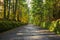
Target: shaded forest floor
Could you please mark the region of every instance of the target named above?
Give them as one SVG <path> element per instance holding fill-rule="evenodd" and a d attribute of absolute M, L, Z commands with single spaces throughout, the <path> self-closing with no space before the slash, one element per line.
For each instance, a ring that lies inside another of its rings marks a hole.
<path fill-rule="evenodd" d="M 30 24 L 28 25 L 22 26 L 11 30 L 6 32 L 0 33 L 0 40 L 60 40 L 60 36 L 55 34 L 54 33 L 49 31 L 50 30 L 43 29 L 37 26 Z"/>

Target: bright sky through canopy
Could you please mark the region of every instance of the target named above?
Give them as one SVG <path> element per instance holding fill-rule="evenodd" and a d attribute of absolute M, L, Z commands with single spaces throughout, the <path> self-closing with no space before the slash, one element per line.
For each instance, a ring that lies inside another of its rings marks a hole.
<path fill-rule="evenodd" d="M 30 5 L 31 0 L 26 0 L 27 3 L 29 8 L 31 8 L 31 3 Z"/>
<path fill-rule="evenodd" d="M 47 0 L 43 0 L 44 5 L 45 3 L 45 1 Z"/>

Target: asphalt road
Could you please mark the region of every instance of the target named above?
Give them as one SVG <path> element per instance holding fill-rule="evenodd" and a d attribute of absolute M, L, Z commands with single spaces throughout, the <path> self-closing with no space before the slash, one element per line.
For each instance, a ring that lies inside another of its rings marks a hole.
<path fill-rule="evenodd" d="M 27 25 L 13 29 L 6 32 L 0 33 L 0 40 L 60 40 L 60 36 L 58 35 L 53 34 L 55 33 L 48 31 L 50 30 L 43 29 L 37 26 L 30 24 L 28 25 Z"/>

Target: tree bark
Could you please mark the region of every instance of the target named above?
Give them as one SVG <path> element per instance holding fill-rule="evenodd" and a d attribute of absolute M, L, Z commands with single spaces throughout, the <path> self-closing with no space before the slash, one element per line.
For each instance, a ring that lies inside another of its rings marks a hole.
<path fill-rule="evenodd" d="M 6 0 L 4 0 L 4 19 L 6 19 Z"/>
<path fill-rule="evenodd" d="M 8 12 L 7 19 L 9 19 L 10 11 L 10 6 L 11 0 L 8 0 Z"/>

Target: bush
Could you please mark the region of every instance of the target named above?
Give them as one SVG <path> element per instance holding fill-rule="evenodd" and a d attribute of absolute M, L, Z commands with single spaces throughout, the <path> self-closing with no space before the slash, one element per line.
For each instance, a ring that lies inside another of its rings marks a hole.
<path fill-rule="evenodd" d="M 54 27 L 54 31 L 56 34 L 60 34 L 60 20 L 57 20 L 57 23 L 55 29 Z"/>
<path fill-rule="evenodd" d="M 48 29 L 48 30 L 56 33 L 56 34 L 60 34 L 60 19 L 59 19 L 55 21 L 50 22 L 52 21 L 46 22 L 41 22 L 40 26 L 43 28 Z"/>
<path fill-rule="evenodd" d="M 51 24 L 51 22 L 49 21 L 45 22 L 44 21 L 44 26 L 45 24 L 44 28 L 49 29 L 49 27 Z"/>
<path fill-rule="evenodd" d="M 13 28 L 20 27 L 18 26 L 24 25 L 20 22 L 12 21 L 0 21 L 0 32 L 3 32 L 9 30 Z"/>
<path fill-rule="evenodd" d="M 60 34 L 60 20 L 56 20 L 58 21 L 52 21 L 51 26 L 50 24 L 49 30 L 55 32 L 56 34 Z"/>
<path fill-rule="evenodd" d="M 55 31 L 54 30 L 56 27 L 57 22 L 56 21 L 52 21 L 49 27 L 50 32 L 51 31 Z"/>

